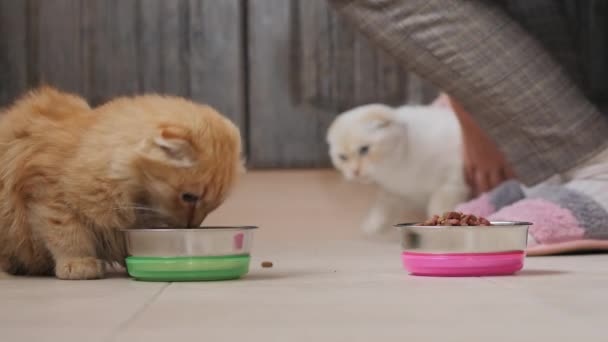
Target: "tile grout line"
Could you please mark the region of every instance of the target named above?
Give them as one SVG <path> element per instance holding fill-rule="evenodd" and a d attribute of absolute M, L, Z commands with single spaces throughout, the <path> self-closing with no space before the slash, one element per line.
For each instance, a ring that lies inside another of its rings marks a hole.
<path fill-rule="evenodd" d="M 123 331 L 138 317 L 149 307 L 153 304 L 160 295 L 168 288 L 171 283 L 166 283 L 147 301 L 137 310 L 136 310 L 134 314 L 119 325 L 110 335 L 107 340 L 109 342 L 115 341 L 121 332 Z"/>

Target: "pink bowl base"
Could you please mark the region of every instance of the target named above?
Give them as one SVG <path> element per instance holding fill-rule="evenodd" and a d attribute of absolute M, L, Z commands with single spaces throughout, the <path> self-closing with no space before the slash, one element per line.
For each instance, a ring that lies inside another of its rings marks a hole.
<path fill-rule="evenodd" d="M 410 274 L 420 276 L 451 277 L 497 276 L 500 275 L 510 275 L 520 271 L 523 267 L 525 255 L 525 251 L 511 251 L 513 252 L 489 253 L 435 254 L 422 253 L 402 252 L 402 258 L 403 266 Z"/>

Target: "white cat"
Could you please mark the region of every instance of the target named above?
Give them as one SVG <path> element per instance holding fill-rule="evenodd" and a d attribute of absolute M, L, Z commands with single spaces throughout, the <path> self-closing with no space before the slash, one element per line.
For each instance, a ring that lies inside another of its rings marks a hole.
<path fill-rule="evenodd" d="M 337 117 L 330 127 L 327 135 L 332 163 L 349 180 L 376 183 L 380 189 L 377 201 L 372 207 L 363 225 L 363 230 L 370 234 L 380 233 L 399 221 L 404 212 L 415 213 L 416 217 L 409 217 L 415 220 L 454 209 L 456 205 L 468 199 L 470 190 L 464 179 L 461 133 L 459 124 L 453 112 L 447 108 L 424 106 L 406 106 L 394 108 L 378 104 L 371 104 L 358 107 L 344 113 Z"/>

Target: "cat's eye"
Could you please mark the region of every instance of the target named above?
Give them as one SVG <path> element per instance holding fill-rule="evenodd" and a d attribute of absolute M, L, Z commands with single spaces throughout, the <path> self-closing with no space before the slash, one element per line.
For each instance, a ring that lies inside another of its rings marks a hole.
<path fill-rule="evenodd" d="M 194 203 L 198 202 L 200 198 L 199 196 L 192 193 L 186 192 L 187 193 L 182 193 L 181 196 L 182 201 L 188 203 Z"/>
<path fill-rule="evenodd" d="M 363 156 L 367 154 L 368 154 L 369 150 L 369 146 L 367 145 L 365 146 L 360 147 L 359 151 L 359 155 Z"/>
<path fill-rule="evenodd" d="M 346 155 L 342 154 L 339 155 L 340 160 L 345 161 L 349 160 L 348 159 L 348 157 Z"/>

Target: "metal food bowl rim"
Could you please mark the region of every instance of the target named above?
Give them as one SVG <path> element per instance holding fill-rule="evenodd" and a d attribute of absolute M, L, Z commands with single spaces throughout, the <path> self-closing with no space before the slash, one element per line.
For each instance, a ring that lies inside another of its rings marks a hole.
<path fill-rule="evenodd" d="M 491 221 L 491 226 L 429 226 L 419 225 L 424 222 L 406 223 L 402 223 L 394 225 L 393 227 L 398 228 L 405 228 L 438 229 L 442 228 L 449 229 L 455 229 L 459 230 L 497 227 L 505 228 L 514 227 L 529 226 L 533 225 L 533 223 L 522 221 Z"/>
<path fill-rule="evenodd" d="M 167 227 L 159 228 L 138 228 L 124 229 L 120 229 L 120 231 L 125 232 L 191 232 L 214 231 L 236 231 L 251 230 L 258 229 L 258 226 L 200 226 L 202 227 L 184 228 L 165 228 Z"/>

